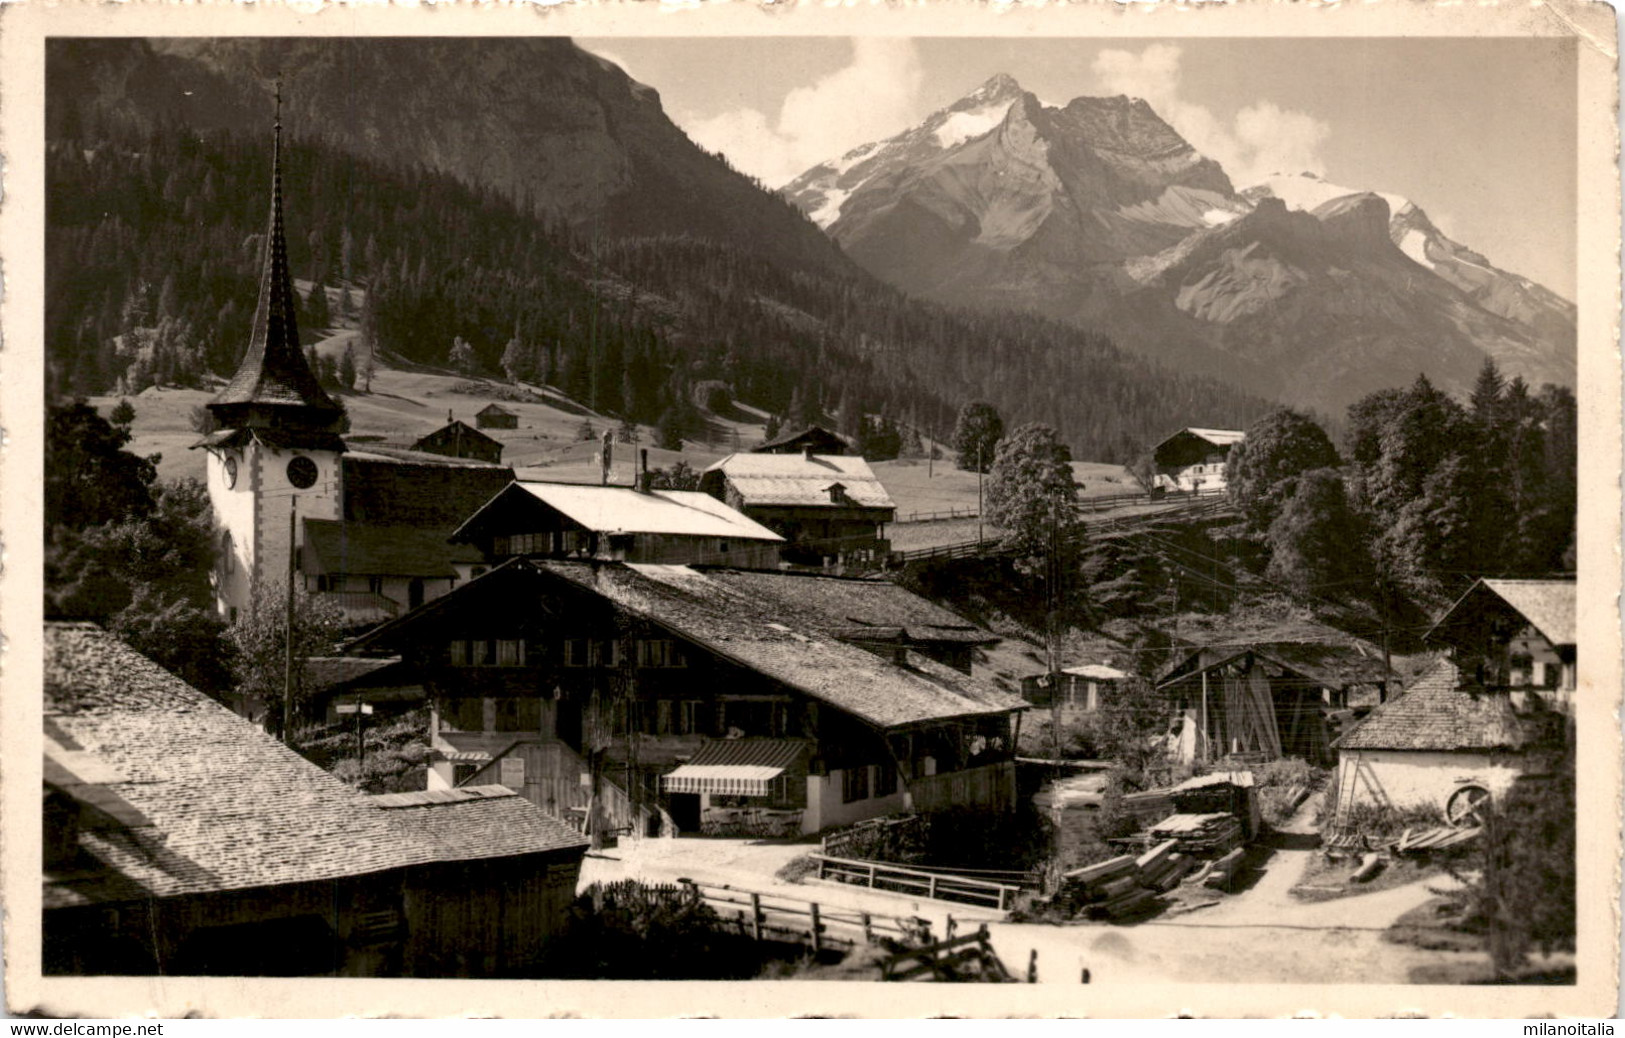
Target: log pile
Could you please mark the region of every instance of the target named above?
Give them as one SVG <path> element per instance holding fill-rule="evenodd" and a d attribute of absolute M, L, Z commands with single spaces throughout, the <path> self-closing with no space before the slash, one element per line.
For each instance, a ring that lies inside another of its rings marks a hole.
<path fill-rule="evenodd" d="M 1158 845 L 1136 859 L 1140 885 L 1163 894 L 1178 885 L 1195 865 L 1195 859 L 1176 851 L 1177 841 L 1169 840 Z"/>
<path fill-rule="evenodd" d="M 1209 814 L 1176 814 L 1151 827 L 1152 839 L 1157 842 L 1175 840 L 1179 852 L 1186 855 L 1205 858 L 1222 856 L 1243 844 L 1243 827 L 1233 815 L 1226 813 Z"/>
<path fill-rule="evenodd" d="M 1063 875 L 1060 889 L 1055 898 L 1055 904 L 1071 915 L 1086 914 L 1093 918 L 1119 919 L 1136 914 L 1151 906 L 1158 892 L 1142 886 L 1137 858 L 1130 855 L 1124 855 L 1071 871 Z"/>

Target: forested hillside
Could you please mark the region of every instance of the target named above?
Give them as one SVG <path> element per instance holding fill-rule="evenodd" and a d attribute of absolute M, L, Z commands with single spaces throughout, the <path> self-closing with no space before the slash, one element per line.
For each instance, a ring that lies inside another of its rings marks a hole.
<path fill-rule="evenodd" d="M 293 271 L 318 285 L 346 287 L 378 349 L 407 361 L 522 375 L 553 383 L 597 410 L 648 423 L 691 409 L 697 382 L 730 382 L 736 398 L 776 413 L 828 411 L 843 403 L 944 437 L 962 401 L 988 399 L 1013 421 L 1054 423 L 1079 457 L 1125 461 L 1172 428 L 1189 424 L 1242 425 L 1267 409 L 1267 403 L 1210 380 L 1182 376 L 1124 355 L 1106 338 L 1028 316 L 971 314 L 909 299 L 865 276 L 778 265 L 740 247 L 686 236 L 587 237 L 518 210 L 505 198 L 423 170 L 397 171 L 296 139 L 284 151 L 284 185 Z M 200 132 L 171 125 L 145 128 L 61 112 L 49 147 L 47 337 L 51 392 L 57 396 L 140 389 L 152 384 L 201 384 L 232 371 L 247 340 L 269 189 L 270 140 L 224 132 Z M 317 293 L 307 327 L 323 327 L 328 303 Z"/>

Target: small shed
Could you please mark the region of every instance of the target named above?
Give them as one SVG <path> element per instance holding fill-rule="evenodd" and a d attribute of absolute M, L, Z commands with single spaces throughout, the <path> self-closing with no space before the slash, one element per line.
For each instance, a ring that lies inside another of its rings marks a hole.
<path fill-rule="evenodd" d="M 496 403 L 491 403 L 476 413 L 476 423 L 479 428 L 486 429 L 518 429 L 518 415 Z"/>
<path fill-rule="evenodd" d="M 1484 796 L 1504 793 L 1525 769 L 1529 751 L 1562 735 L 1559 716 L 1538 697 L 1529 697 L 1521 709 L 1508 691 L 1489 689 L 1471 679 L 1451 660 L 1440 660 L 1400 696 L 1380 706 L 1336 741 L 1338 818 L 1356 804 L 1366 803 L 1382 807 L 1432 806 L 1451 812 Z"/>

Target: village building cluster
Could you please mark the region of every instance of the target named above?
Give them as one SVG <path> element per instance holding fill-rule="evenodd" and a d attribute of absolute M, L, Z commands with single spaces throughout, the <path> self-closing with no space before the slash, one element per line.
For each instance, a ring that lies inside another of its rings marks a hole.
<path fill-rule="evenodd" d="M 1185 764 L 1294 757 L 1335 769 L 1338 805 L 1435 803 L 1458 816 L 1508 789 L 1543 730 L 1564 723 L 1577 686 L 1574 581 L 1481 580 L 1437 622 L 1429 637 L 1446 655 L 1406 688 L 1378 651 L 1356 640 L 1187 646 L 1150 675 L 1123 648 L 1065 661 L 1009 690 L 978 662 L 1001 637 L 888 580 L 833 573 L 833 560 L 884 559 L 898 508 L 867 462 L 827 429 L 803 429 L 710 465 L 695 491 L 655 489 L 644 472 L 628 487 L 521 480 L 486 430 L 514 429 L 515 415 L 496 404 L 401 447 L 345 439 L 342 408 L 318 383 L 299 348 L 278 178 L 253 333 L 240 369 L 208 406 L 218 427 L 201 441 L 220 550 L 214 585 L 222 618 L 279 605 L 258 597 L 286 581 L 333 603 L 360 634 L 335 655 L 305 661 L 327 720 L 361 704 L 383 713 L 427 705 L 431 756 L 425 790 L 367 796 L 300 757 L 255 725 L 279 704 L 244 701 L 221 707 L 90 624 L 51 624 L 46 631 L 45 962 L 51 972 L 509 976 L 524 974 L 566 918 L 589 836 L 807 835 L 899 813 L 960 809 L 1011 812 L 1018 802 L 1017 749 L 1024 712 L 1070 724 L 1109 709 L 1126 681 L 1150 681 L 1167 704 L 1166 754 Z M 1189 493 L 1223 489 L 1225 455 L 1242 433 L 1191 427 L 1155 447 L 1156 485 Z M 1223 797 L 1248 784 L 1224 779 Z"/>

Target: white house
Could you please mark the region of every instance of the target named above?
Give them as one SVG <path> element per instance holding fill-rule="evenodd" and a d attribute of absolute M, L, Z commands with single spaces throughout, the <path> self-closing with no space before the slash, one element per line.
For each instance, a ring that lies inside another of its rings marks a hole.
<path fill-rule="evenodd" d="M 1225 471 L 1229 449 L 1246 438 L 1243 431 L 1200 428 L 1185 428 L 1167 437 L 1152 449 L 1155 470 L 1154 485 L 1169 490 L 1191 492 L 1224 490 L 1226 486 Z"/>

